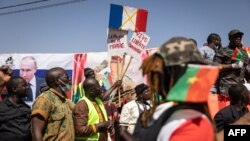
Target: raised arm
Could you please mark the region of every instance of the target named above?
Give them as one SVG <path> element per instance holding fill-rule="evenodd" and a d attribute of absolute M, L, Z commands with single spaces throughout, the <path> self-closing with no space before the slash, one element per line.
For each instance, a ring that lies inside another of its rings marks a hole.
<path fill-rule="evenodd" d="M 117 80 L 104 94 L 103 93 L 102 100 L 108 99 L 106 98 L 110 96 L 110 95 L 115 89 L 116 88 L 120 86 L 121 86 L 122 82 L 121 80 Z"/>

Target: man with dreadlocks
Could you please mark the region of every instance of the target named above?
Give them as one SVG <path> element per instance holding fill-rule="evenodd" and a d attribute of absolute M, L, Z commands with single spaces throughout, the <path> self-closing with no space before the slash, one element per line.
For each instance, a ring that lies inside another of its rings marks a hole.
<path fill-rule="evenodd" d="M 175 85 L 178 81 L 186 72 L 190 64 L 204 64 L 202 65 L 210 63 L 203 59 L 194 43 L 188 39 L 183 37 L 174 37 L 162 45 L 158 53 L 155 53 L 144 61 L 141 67 L 143 74 L 147 76 L 151 93 L 151 98 L 154 105 L 150 110 L 141 114 L 134 131 L 133 137 L 128 134 L 122 128 L 120 131 L 122 138 L 126 140 L 134 140 L 131 138 L 136 138 L 136 140 L 145 141 L 150 141 L 154 140 L 161 141 L 177 141 L 181 140 L 190 141 L 213 141 L 215 138 L 215 133 L 211 119 L 209 115 L 206 98 L 201 101 L 169 100 L 168 96 Z M 209 90 L 209 86 L 206 91 L 201 91 L 202 87 L 196 87 L 196 92 L 192 95 L 198 98 L 202 95 L 208 96 Z M 181 97 L 179 93 L 185 91 L 183 85 L 177 89 L 179 90 L 175 97 Z M 218 67 L 210 67 L 213 68 L 217 71 L 211 83 L 214 83 L 219 72 Z M 201 82 L 206 84 L 207 82 Z"/>

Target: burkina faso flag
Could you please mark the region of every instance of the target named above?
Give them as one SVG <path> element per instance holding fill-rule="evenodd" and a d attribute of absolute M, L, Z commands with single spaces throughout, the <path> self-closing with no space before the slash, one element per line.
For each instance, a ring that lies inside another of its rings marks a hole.
<path fill-rule="evenodd" d="M 236 47 L 231 57 L 232 60 L 237 62 L 241 61 L 241 59 L 243 55 L 243 53 L 241 52 L 242 51 L 237 48 Z"/>
<path fill-rule="evenodd" d="M 250 47 L 243 47 L 243 48 L 247 53 L 249 57 L 250 55 Z"/>
<path fill-rule="evenodd" d="M 201 102 L 205 102 L 207 101 L 209 92 L 212 86 L 215 82 L 219 73 L 219 68 L 217 67 L 202 65 L 189 65 L 186 71 L 183 76 L 179 79 L 169 92 L 167 96 L 167 100 L 171 101 L 190 102 L 194 102 L 196 103 Z"/>

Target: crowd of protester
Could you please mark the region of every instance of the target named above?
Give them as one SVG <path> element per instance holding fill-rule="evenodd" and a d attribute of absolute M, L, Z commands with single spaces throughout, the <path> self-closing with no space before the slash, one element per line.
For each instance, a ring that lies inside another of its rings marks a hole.
<path fill-rule="evenodd" d="M 0 109 L 0 141 L 6 141 L 10 140 L 17 141 L 105 141 L 175 141 L 183 140 L 190 141 L 196 141 L 200 140 L 204 141 L 223 140 L 224 126 L 230 124 L 250 124 L 250 115 L 247 106 L 250 101 L 248 85 L 250 73 L 248 69 L 249 59 L 247 52 L 243 49 L 242 38 L 244 33 L 239 30 L 235 29 L 229 32 L 228 36 L 229 42 L 226 47 L 222 47 L 220 35 L 214 33 L 208 34 L 207 41 L 203 47 L 198 48 L 195 40 L 183 37 L 173 37 L 162 45 L 157 52 L 151 55 L 143 61 L 141 68 L 143 75 L 148 79 L 147 84 L 139 84 L 131 91 L 122 91 L 122 80 L 118 80 L 111 86 L 107 89 L 96 77 L 94 69 L 86 67 L 84 71 L 85 79 L 80 85 L 79 94 L 84 95 L 77 103 L 73 103 L 67 96 L 67 92 L 71 89 L 71 80 L 66 71 L 62 68 L 58 67 L 52 68 L 46 72 L 45 78 L 46 84 L 44 82 L 39 89 L 39 96 L 34 94 L 35 100 L 31 107 L 25 103 L 30 90 L 30 85 L 28 80 L 20 76 L 12 76 L 12 70 L 6 65 L 0 66 L 0 92 L 1 96 Z M 189 101 L 167 100 L 168 93 L 180 79 L 187 69 L 189 64 L 202 65 L 208 65 L 218 67 L 220 72 L 216 82 L 211 87 L 210 94 L 227 95 L 230 100 L 230 104 L 217 112 L 215 117 L 211 117 L 208 106 L 208 101 L 191 102 Z M 118 95 L 119 90 L 124 95 L 133 93 L 136 97 L 129 100 L 123 101 L 122 105 L 113 103 L 114 95 Z"/>

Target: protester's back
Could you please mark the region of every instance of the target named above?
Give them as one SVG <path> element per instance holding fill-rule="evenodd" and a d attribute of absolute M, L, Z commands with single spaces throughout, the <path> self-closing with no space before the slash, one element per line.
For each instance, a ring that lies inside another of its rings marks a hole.
<path fill-rule="evenodd" d="M 197 101 L 174 100 L 169 103 L 168 96 L 169 92 L 179 80 L 187 71 L 190 63 L 195 64 L 206 64 L 208 62 L 202 58 L 195 44 L 186 38 L 182 37 L 175 37 L 163 44 L 158 53 L 156 53 L 145 60 L 141 66 L 143 74 L 147 76 L 152 96 L 153 106 L 149 111 L 143 113 L 137 123 L 134 134 L 137 140 L 145 141 L 150 140 L 166 141 L 171 140 L 178 140 L 193 141 L 195 140 L 210 141 L 214 140 L 214 133 L 213 126 L 209 117 L 209 113 L 207 109 L 206 98 L 199 102 Z M 180 91 L 176 93 L 176 97 L 181 97 L 180 92 L 185 91 L 184 87 L 178 87 Z M 200 90 L 200 86 L 196 88 L 201 92 L 198 94 L 209 92 L 210 87 L 205 91 Z M 123 137 L 126 139 L 127 135 L 125 132 Z M 197 92 L 196 97 L 199 97 Z"/>

